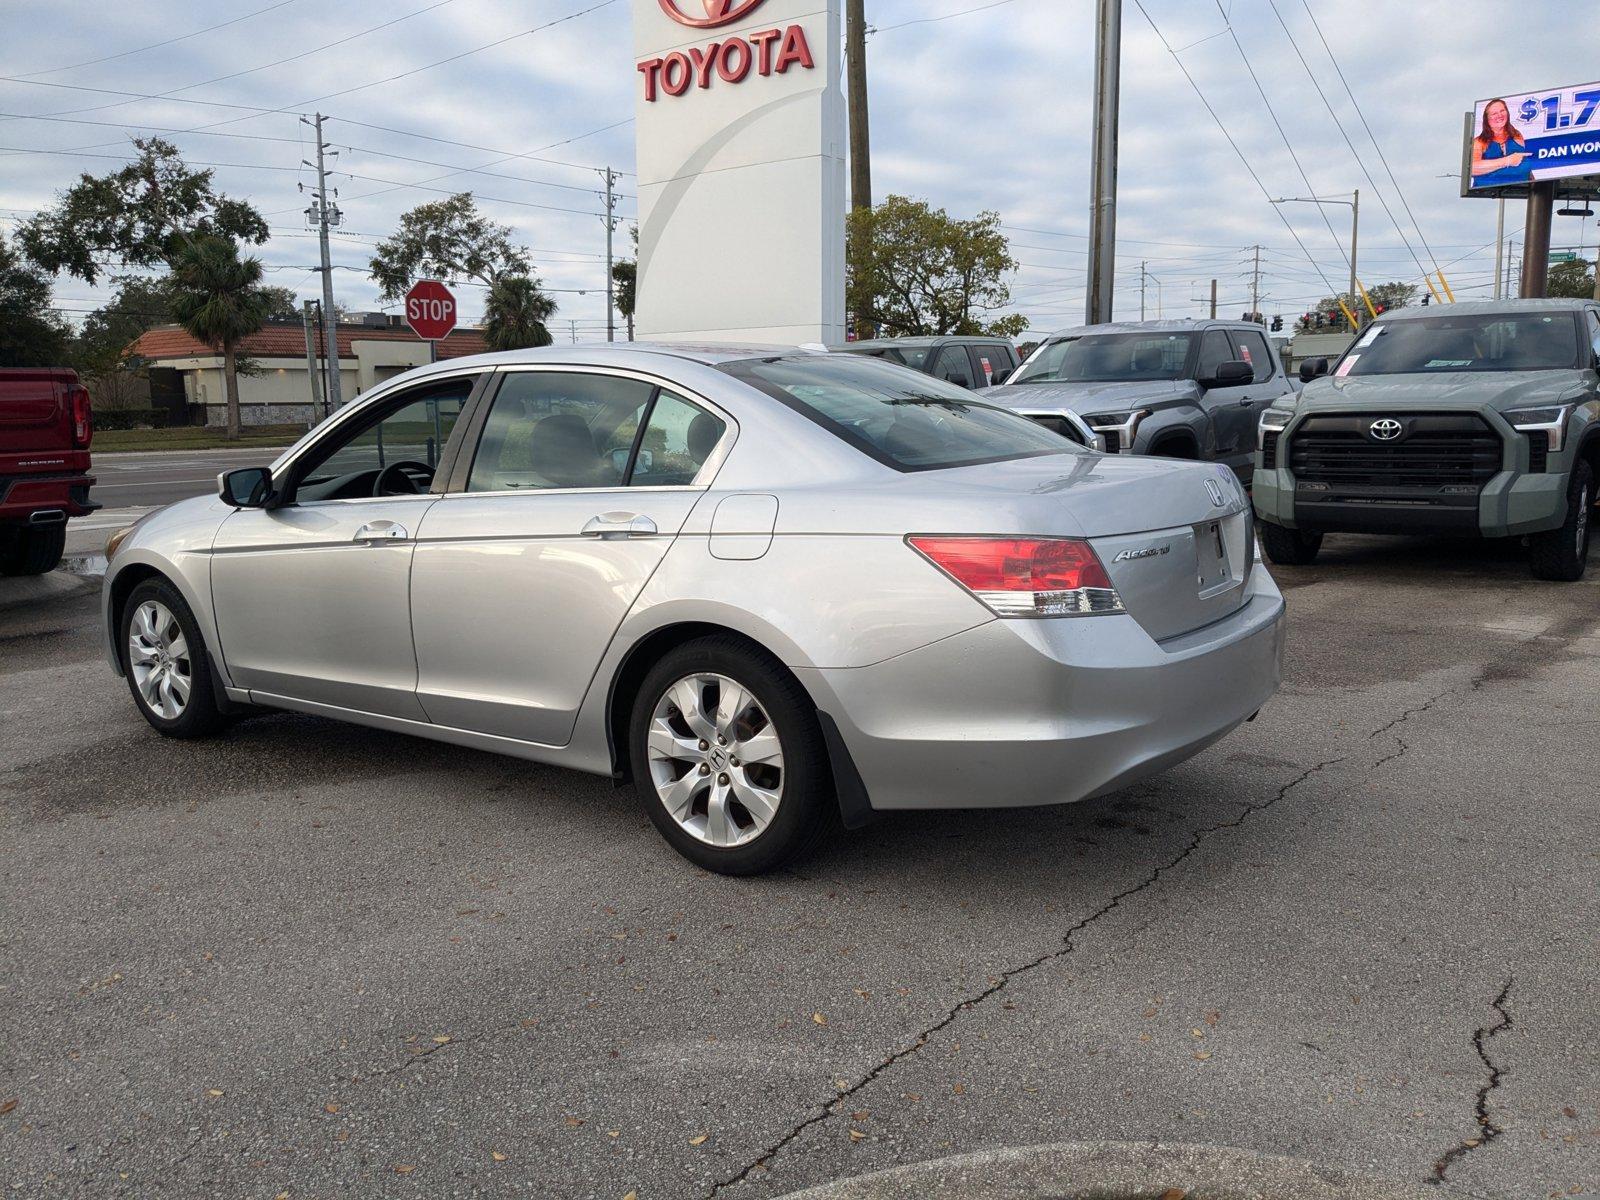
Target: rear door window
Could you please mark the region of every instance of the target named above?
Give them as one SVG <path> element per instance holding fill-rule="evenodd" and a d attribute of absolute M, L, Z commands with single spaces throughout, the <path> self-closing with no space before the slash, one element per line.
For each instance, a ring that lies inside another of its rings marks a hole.
<path fill-rule="evenodd" d="M 629 378 L 597 374 L 536 371 L 509 373 L 501 384 L 481 434 L 467 484 L 469 492 L 615 487 L 623 485 L 641 420 L 655 389 L 652 384 Z"/>
<path fill-rule="evenodd" d="M 1009 373 L 1013 365 L 1004 347 L 996 345 L 979 345 L 968 348 L 973 367 L 974 375 L 979 387 L 1002 382 Z"/>
<path fill-rule="evenodd" d="M 946 346 L 940 352 L 930 373 L 936 378 L 969 389 L 980 386 L 975 380 L 975 375 L 964 347 L 960 346 Z"/>
<path fill-rule="evenodd" d="M 931 470 L 1053 454 L 1081 454 L 1083 448 L 1013 412 L 984 403 L 970 392 L 933 377 L 916 375 L 873 360 L 851 356 L 806 355 L 731 362 L 718 368 L 781 402 L 875 460 L 901 472 Z"/>
<path fill-rule="evenodd" d="M 1254 371 L 1253 381 L 1259 383 L 1270 379 L 1276 371 L 1270 347 L 1262 334 L 1251 331 L 1230 330 L 1236 358 L 1250 364 Z"/>

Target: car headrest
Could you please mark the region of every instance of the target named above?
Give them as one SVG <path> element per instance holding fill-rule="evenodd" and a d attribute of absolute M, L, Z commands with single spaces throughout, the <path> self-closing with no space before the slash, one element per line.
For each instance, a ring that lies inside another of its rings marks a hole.
<path fill-rule="evenodd" d="M 530 439 L 530 464 L 533 470 L 558 487 L 586 487 L 599 485 L 601 462 L 590 430 L 581 417 L 570 413 L 558 413 L 541 418 L 533 428 Z"/>

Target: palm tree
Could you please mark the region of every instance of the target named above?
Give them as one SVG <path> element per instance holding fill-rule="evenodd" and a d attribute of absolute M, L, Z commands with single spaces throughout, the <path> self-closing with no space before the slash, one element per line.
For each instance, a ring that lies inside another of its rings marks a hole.
<path fill-rule="evenodd" d="M 238 438 L 241 428 L 237 373 L 237 343 L 261 328 L 268 315 L 270 298 L 260 287 L 263 271 L 258 258 L 240 258 L 235 242 L 219 236 L 200 236 L 187 240 L 172 262 L 173 295 L 171 312 L 194 338 L 221 351 L 224 361 L 227 420 L 226 438 Z"/>
<path fill-rule="evenodd" d="M 485 303 L 484 331 L 486 343 L 491 350 L 509 350 L 550 345 L 553 340 L 546 324 L 556 310 L 556 302 L 541 291 L 539 280 L 525 276 L 506 276 L 498 279 L 491 285 Z"/>

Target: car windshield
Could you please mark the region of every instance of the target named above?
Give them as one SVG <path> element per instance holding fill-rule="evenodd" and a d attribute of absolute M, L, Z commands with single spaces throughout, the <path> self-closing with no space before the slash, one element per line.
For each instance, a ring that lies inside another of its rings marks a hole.
<path fill-rule="evenodd" d="M 1195 335 L 1186 333 L 1123 333 L 1083 335 L 1051 339 L 1021 369 L 1011 383 L 1175 380 L 1183 376 Z"/>
<path fill-rule="evenodd" d="M 876 460 L 901 471 L 928 470 L 1052 454 L 1083 454 L 1082 448 L 1022 416 L 982 403 L 967 390 L 877 359 L 846 355 L 805 356 L 731 362 L 720 369 L 786 404 Z"/>
<path fill-rule="evenodd" d="M 1569 312 L 1536 312 L 1444 315 L 1377 323 L 1368 329 L 1347 351 L 1334 373 L 1339 376 L 1570 369 L 1578 365 L 1579 340 L 1575 324 Z"/>

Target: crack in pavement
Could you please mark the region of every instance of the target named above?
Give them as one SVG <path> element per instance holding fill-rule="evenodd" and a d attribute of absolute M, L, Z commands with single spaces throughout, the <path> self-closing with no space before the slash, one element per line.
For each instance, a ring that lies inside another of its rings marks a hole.
<path fill-rule="evenodd" d="M 962 1013 L 973 1009 L 1006 988 L 1012 980 L 1074 952 L 1076 935 L 1122 906 L 1123 902 L 1155 885 L 1165 875 L 1180 866 L 1215 833 L 1239 827 L 1253 815 L 1272 808 L 1308 779 L 1345 760 L 1343 756 L 1318 762 L 1279 788 L 1276 794 L 1260 804 L 1247 804 L 1236 818 L 1193 830 L 1188 845 L 1172 858 L 1156 866 L 1142 881 L 1120 892 L 1088 916 L 1071 926 L 1063 935 L 1061 947 L 994 976 L 987 987 L 955 1004 L 938 1020 L 917 1034 L 914 1039 L 888 1056 L 788 1130 L 736 1174 L 715 1182 L 707 1194 L 707 1200 L 745 1181 L 811 1127 L 823 1123 L 842 1110 L 845 1101 L 878 1079 L 882 1074 L 926 1046 L 932 1037 L 956 1021 Z"/>
<path fill-rule="evenodd" d="M 1475 1031 L 1472 1039 L 1475 1051 L 1489 1074 L 1487 1081 L 1478 1089 L 1475 1106 L 1475 1118 L 1481 1132 L 1478 1137 L 1468 1139 L 1445 1153 L 1437 1160 L 1427 1181 L 1436 1186 L 1444 1184 L 1447 1171 L 1462 1157 L 1500 1137 L 1504 1130 L 1490 1118 L 1488 1110 L 1488 1100 L 1491 1093 L 1499 1087 L 1503 1072 L 1488 1055 L 1487 1042 L 1502 1030 L 1513 1028 L 1513 1020 L 1505 1006 L 1513 981 L 1509 978 L 1491 1005 L 1501 1018 L 1494 1026 L 1481 1027 Z"/>

